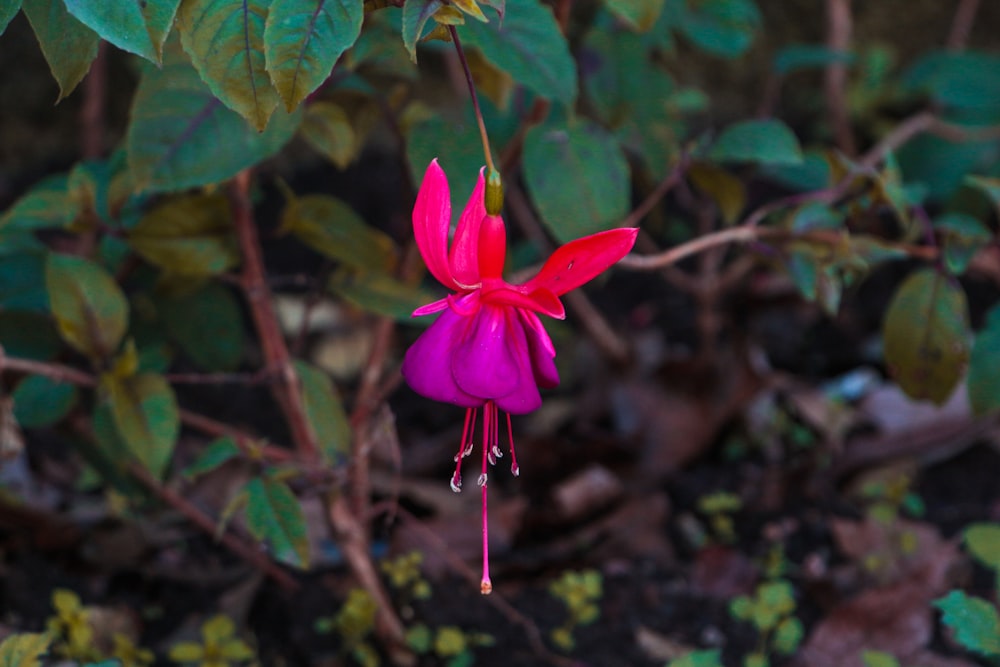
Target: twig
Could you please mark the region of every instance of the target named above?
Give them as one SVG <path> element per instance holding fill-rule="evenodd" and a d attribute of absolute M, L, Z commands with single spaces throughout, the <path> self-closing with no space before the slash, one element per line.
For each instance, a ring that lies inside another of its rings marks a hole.
<path fill-rule="evenodd" d="M 243 256 L 243 270 L 241 281 L 258 334 L 266 366 L 277 372 L 278 381 L 274 386 L 275 396 L 284 413 L 299 457 L 307 463 L 319 461 L 319 449 L 315 433 L 305 413 L 302 391 L 275 313 L 265 275 L 260 244 L 249 196 L 250 171 L 242 171 L 234 180 L 229 189 L 235 227 Z M 353 513 L 349 500 L 341 494 L 332 493 L 327 496 L 327 513 L 335 535 L 353 574 L 376 602 L 376 632 L 398 664 L 411 664 L 413 659 L 405 644 L 404 628 L 375 569 L 371 554 L 366 525 Z"/>
<path fill-rule="evenodd" d="M 650 212 L 659 201 L 679 183 L 686 173 L 690 163 L 690 155 L 686 152 L 682 152 L 679 158 L 667 175 L 631 213 L 619 223 L 618 227 L 637 227 L 645 216 Z"/>
<path fill-rule="evenodd" d="M 856 153 L 856 145 L 851 128 L 846 96 L 847 72 L 847 64 L 836 58 L 825 69 L 825 88 L 827 107 L 837 146 L 848 155 L 853 157 Z M 833 53 L 847 52 L 850 43 L 852 28 L 851 0 L 826 0 L 827 18 L 827 46 Z"/>
<path fill-rule="evenodd" d="M 140 482 L 165 503 L 179 512 L 193 524 L 207 534 L 218 539 L 229 550 L 273 579 L 287 591 L 294 592 L 300 588 L 299 583 L 291 576 L 277 565 L 264 553 L 255 549 L 231 533 L 225 531 L 219 536 L 218 527 L 210 517 L 181 495 L 162 484 L 140 465 L 134 463 L 126 465 L 130 475 Z"/>
<path fill-rule="evenodd" d="M 963 50 L 967 42 L 979 8 L 980 0 L 959 0 L 958 5 L 949 32 L 946 42 L 946 49 L 954 51 L 958 51 Z"/>
<path fill-rule="evenodd" d="M 580 320 L 587 333 L 607 357 L 619 364 L 628 361 L 630 348 L 627 342 L 614 331 L 601 314 L 593 305 L 584 292 L 578 290 L 563 295 L 566 302 Z M 552 249 L 541 231 L 541 226 L 534 214 L 526 197 L 519 187 L 513 184 L 508 186 L 506 199 L 515 217 L 530 238 L 540 238 L 539 246 L 547 252 Z"/>
<path fill-rule="evenodd" d="M 97 53 L 84 82 L 84 97 L 80 112 L 81 136 L 81 155 L 86 160 L 101 158 L 105 149 L 105 121 L 107 86 L 107 42 L 100 40 Z"/>

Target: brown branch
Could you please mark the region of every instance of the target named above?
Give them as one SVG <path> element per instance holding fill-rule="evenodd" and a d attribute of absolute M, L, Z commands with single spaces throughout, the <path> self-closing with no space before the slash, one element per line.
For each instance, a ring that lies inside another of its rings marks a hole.
<path fill-rule="evenodd" d="M 946 48 L 953 51 L 959 51 L 964 49 L 972 29 L 981 0 L 959 0 L 946 42 Z"/>
<path fill-rule="evenodd" d="M 846 95 L 847 75 L 847 65 L 837 58 L 827 66 L 825 72 L 825 89 L 828 112 L 836 143 L 840 150 L 849 156 L 857 155 L 856 145 L 851 127 Z M 827 47 L 834 52 L 846 52 L 850 44 L 852 29 L 852 17 L 850 0 L 826 0 L 827 20 Z"/>
<path fill-rule="evenodd" d="M 272 389 L 288 423 L 299 458 L 308 463 L 319 463 L 319 449 L 315 433 L 305 413 L 302 390 L 277 319 L 265 274 L 261 249 L 249 196 L 250 171 L 243 171 L 235 178 L 229 189 L 235 227 L 243 256 L 243 269 L 241 281 L 260 340 L 266 366 L 276 373 L 277 381 Z M 405 644 L 405 631 L 377 574 L 372 557 L 364 515 L 355 514 L 348 498 L 337 492 L 327 496 L 327 514 L 335 535 L 353 574 L 377 603 L 376 632 L 398 664 L 410 664 L 414 659 Z"/>
<path fill-rule="evenodd" d="M 100 158 L 104 154 L 106 133 L 105 122 L 107 87 L 107 70 L 108 66 L 107 43 L 101 40 L 98 46 L 97 54 L 91 66 L 83 85 L 84 96 L 80 112 L 81 140 L 81 154 L 86 161 Z"/>
<path fill-rule="evenodd" d="M 127 466 L 128 473 L 140 482 L 165 503 L 180 513 L 193 524 L 207 534 L 219 540 L 229 550 L 274 580 L 287 591 L 292 592 L 297 591 L 300 587 L 299 583 L 290 575 L 278 566 L 264 553 L 251 546 L 231 533 L 225 531 L 219 536 L 218 527 L 214 520 L 181 495 L 162 484 L 140 465 L 133 463 Z"/>

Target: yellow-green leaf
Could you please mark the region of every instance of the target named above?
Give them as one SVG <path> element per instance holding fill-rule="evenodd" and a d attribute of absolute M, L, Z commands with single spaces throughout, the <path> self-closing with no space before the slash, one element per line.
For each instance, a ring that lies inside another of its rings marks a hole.
<path fill-rule="evenodd" d="M 128 321 L 128 304 L 123 293 L 113 279 L 99 266 L 83 258 L 67 255 L 51 254 L 46 261 L 45 280 L 52 312 L 55 318 L 59 332 L 65 341 L 79 351 L 97 361 L 109 358 L 117 349 L 126 330 Z"/>
<path fill-rule="evenodd" d="M 228 201 L 222 193 L 194 194 L 170 199 L 148 212 L 129 233 L 128 240 L 131 246 L 149 262 L 168 272 L 188 276 L 208 276 L 221 273 L 238 264 L 240 255 L 232 227 Z"/>
<path fill-rule="evenodd" d="M 321 370 L 301 361 L 295 361 L 295 368 L 301 384 L 305 412 L 319 443 L 321 451 L 328 462 L 333 463 L 342 458 L 349 452 L 352 433 L 348 418 L 335 386 L 329 376 Z"/>
<path fill-rule="evenodd" d="M 120 48 L 158 63 L 161 59 L 163 45 L 174 21 L 175 15 L 181 0 L 151 0 L 129 1 L 89 0 L 64 0 L 68 11 L 103 38 Z"/>
<path fill-rule="evenodd" d="M 347 204 L 331 196 L 323 195 L 308 195 L 298 198 L 287 192 L 288 201 L 282 216 L 281 228 L 324 255 L 348 265 L 362 269 L 384 269 L 393 265 L 395 255 L 394 243 L 387 235 L 366 224 Z"/>
<path fill-rule="evenodd" d="M 104 373 L 100 379 L 100 389 L 109 404 L 115 428 L 134 458 L 158 478 L 162 478 L 172 457 L 179 429 L 179 410 L 173 390 L 162 376 L 154 373 L 143 373 L 121 378 L 111 373 Z"/>
<path fill-rule="evenodd" d="M 22 633 L 8 636 L 0 645 L 0 667 L 41 667 L 40 658 L 47 652 L 52 639 L 48 634 L 40 633 Z"/>
<path fill-rule="evenodd" d="M 274 0 L 268 12 L 264 33 L 264 49 L 267 71 L 288 111 L 295 109 L 305 98 L 327 79 L 340 55 L 355 42 L 360 32 L 364 12 L 362 0 Z"/>
<path fill-rule="evenodd" d="M 883 326 L 884 355 L 888 368 L 905 393 L 915 399 L 925 399 L 940 404 L 947 400 L 964 373 L 969 356 L 969 334 L 968 311 L 965 294 L 954 280 L 932 269 L 922 269 L 909 276 L 900 287 L 887 310 Z"/>
<path fill-rule="evenodd" d="M 14 17 L 21 8 L 21 0 L 0 0 L 0 35 L 4 32 L 11 19 Z"/>
<path fill-rule="evenodd" d="M 724 169 L 708 163 L 697 163 L 691 166 L 688 174 L 696 188 L 715 202 L 724 220 L 728 225 L 736 222 L 746 205 L 746 190 L 742 181 Z"/>
<path fill-rule="evenodd" d="M 346 111 L 340 105 L 330 102 L 318 102 L 309 105 L 304 114 L 300 131 L 304 139 L 314 148 L 326 156 L 340 169 L 345 169 L 356 157 L 361 147 Z"/>
<path fill-rule="evenodd" d="M 266 70 L 264 34 L 270 0 L 186 0 L 179 9 L 177 20 L 182 44 L 199 74 L 217 98 L 244 117 L 259 131 L 263 131 L 280 98 L 272 85 Z"/>
<path fill-rule="evenodd" d="M 664 0 L 606 0 L 607 8 L 624 21 L 635 31 L 646 32 L 656 23 L 664 6 Z"/>
<path fill-rule="evenodd" d="M 91 64 L 97 55 L 99 36 L 68 12 L 63 0 L 24 0 L 22 7 L 37 37 L 43 54 L 60 89 L 58 101 L 68 96 L 88 72 Z"/>
<path fill-rule="evenodd" d="M 248 529 L 256 539 L 268 541 L 276 558 L 292 565 L 304 568 L 309 564 L 309 545 L 305 519 L 300 504 L 285 482 L 270 478 L 252 478 L 244 488 L 247 495 L 246 516 Z"/>

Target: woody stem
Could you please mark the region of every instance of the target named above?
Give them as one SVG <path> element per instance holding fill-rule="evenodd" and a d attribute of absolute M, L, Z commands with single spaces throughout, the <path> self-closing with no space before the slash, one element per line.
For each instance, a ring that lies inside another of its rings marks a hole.
<path fill-rule="evenodd" d="M 478 100 L 477 93 L 469 66 L 455 26 L 448 26 L 451 38 L 462 66 L 470 93 L 479 130 L 488 173 L 495 173 L 496 169 L 492 159 L 488 135 Z"/>

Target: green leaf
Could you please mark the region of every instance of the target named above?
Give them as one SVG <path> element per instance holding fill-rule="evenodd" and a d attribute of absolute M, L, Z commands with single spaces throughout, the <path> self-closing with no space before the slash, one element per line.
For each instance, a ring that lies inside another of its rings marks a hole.
<path fill-rule="evenodd" d="M 5 354 L 17 357 L 46 361 L 55 356 L 62 349 L 61 341 L 50 316 L 37 312 L 0 308 L 0 336 Z M 43 270 L 39 269 L 38 280 L 46 305 L 48 296 L 44 292 L 44 277 Z M 0 262 L 0 277 L 4 274 Z M 1 306 L 4 300 L 0 299 Z"/>
<path fill-rule="evenodd" d="M 233 176 L 243 169 L 256 164 L 280 150 L 296 131 L 300 116 L 277 113 L 265 131 L 258 133 L 216 99 L 176 46 L 168 42 L 162 69 L 148 67 L 144 71 L 133 101 L 127 136 L 128 163 L 137 189 L 149 191 L 173 191 L 220 182 Z"/>
<path fill-rule="evenodd" d="M 793 617 L 789 617 L 784 619 L 780 622 L 775 630 L 773 641 L 774 648 L 779 653 L 783 655 L 790 655 L 796 651 L 804 635 L 804 630 L 801 621 Z"/>
<path fill-rule="evenodd" d="M 36 184 L 30 191 L 15 202 L 0 218 L 0 231 L 6 232 L 17 231 L 27 231 L 40 229 L 65 227 L 75 218 L 76 210 L 67 188 L 67 175 L 59 174 L 45 179 Z"/>
<path fill-rule="evenodd" d="M 77 398 L 76 386 L 66 383 L 61 383 L 40 375 L 31 375 L 19 382 L 12 395 L 14 403 L 14 415 L 18 423 L 24 428 L 37 428 L 51 425 L 61 420 L 75 405 Z"/>
<path fill-rule="evenodd" d="M 941 235 L 943 243 L 943 256 L 946 268 L 955 275 L 963 273 L 974 256 L 979 250 L 987 245 L 992 238 L 991 232 L 980 220 L 965 214 L 954 212 L 947 212 L 934 220 L 934 227 Z"/>
<path fill-rule="evenodd" d="M 302 137 L 315 149 L 324 155 L 340 169 L 346 169 L 357 156 L 362 146 L 356 134 L 346 111 L 339 104 L 322 101 L 309 104 L 305 111 L 300 132 Z"/>
<path fill-rule="evenodd" d="M 761 165 L 760 170 L 761 175 L 785 187 L 801 192 L 823 189 L 831 185 L 831 167 L 824 154 L 817 151 L 804 151 L 802 162 L 797 164 L 779 164 Z"/>
<path fill-rule="evenodd" d="M 721 649 L 709 649 L 707 650 L 701 650 L 691 651 L 683 655 L 668 662 L 666 667 L 722 667 L 721 656 Z"/>
<path fill-rule="evenodd" d="M 549 124 L 533 128 L 526 135 L 524 151 L 524 169 L 527 188 L 543 222 L 558 240 L 564 242 L 611 227 L 626 215 L 629 203 L 630 189 L 628 164 L 616 140 L 596 124 L 580 122 L 570 127 Z"/>
<path fill-rule="evenodd" d="M 232 226 L 230 208 L 224 193 L 217 192 L 212 194 L 194 194 L 167 199 L 164 203 L 150 210 L 128 234 L 128 243 L 147 261 L 169 273 L 192 277 L 204 277 L 222 273 L 239 264 L 240 256 Z"/>
<path fill-rule="evenodd" d="M 122 377 L 106 372 L 100 379 L 100 388 L 109 405 L 115 428 L 131 455 L 156 477 L 162 479 L 169 465 L 175 447 L 180 424 L 178 406 L 172 389 L 163 376 L 151 372 Z"/>
<path fill-rule="evenodd" d="M 813 44 L 802 44 L 784 47 L 775 55 L 772 68 L 777 75 L 786 75 L 795 71 L 806 69 L 823 68 L 833 64 L 851 65 L 856 59 L 853 53 L 831 49 L 825 46 Z"/>
<path fill-rule="evenodd" d="M 1000 524 L 990 523 L 979 523 L 967 526 L 963 532 L 963 538 L 966 547 L 973 556 L 986 567 L 991 569 L 1000 577 Z"/>
<path fill-rule="evenodd" d="M 675 5 L 686 5 L 679 13 L 679 26 L 687 38 L 704 51 L 727 58 L 734 58 L 744 53 L 750 46 L 754 37 L 754 33 L 760 22 L 760 13 L 753 0 L 702 0 L 695 2 L 684 0 L 668 0 Z"/>
<path fill-rule="evenodd" d="M 634 30 L 645 32 L 655 24 L 663 9 L 664 0 L 606 0 L 606 4 L 609 10 L 621 19 Z"/>
<path fill-rule="evenodd" d="M 934 199 L 943 200 L 948 198 L 959 188 L 970 172 L 981 171 L 994 163 L 997 150 L 997 142 L 977 141 L 955 142 L 925 133 L 914 138 L 899 149 L 898 159 L 907 184 L 921 184 L 926 187 L 928 196 Z"/>
<path fill-rule="evenodd" d="M 883 325 L 883 339 L 885 360 L 890 371 L 905 393 L 912 398 L 930 400 L 937 404 L 945 402 L 963 375 L 969 357 L 968 340 L 969 332 L 967 302 L 964 292 L 949 278 L 931 269 L 917 271 L 907 278 L 897 291 L 886 313 Z"/>
<path fill-rule="evenodd" d="M 413 182 L 420 183 L 431 159 L 438 158 L 440 166 L 447 173 L 452 206 L 453 219 L 461 211 L 476 185 L 480 168 L 484 166 L 484 159 L 475 121 L 469 118 L 455 121 L 436 116 L 416 125 L 411 131 L 407 139 L 407 156 Z"/>
<path fill-rule="evenodd" d="M 108 359 L 117 349 L 126 331 L 128 320 L 128 302 L 115 281 L 99 266 L 83 258 L 52 253 L 48 258 L 45 269 L 45 282 L 53 314 L 62 338 L 74 348 L 96 361 Z"/>
<path fill-rule="evenodd" d="M 360 32 L 364 12 L 362 0 L 273 0 L 267 15 L 264 33 L 264 49 L 267 71 L 287 110 L 292 111 L 327 79 L 340 55 L 355 42 Z"/>
<path fill-rule="evenodd" d="M 64 0 L 70 13 L 93 30 L 102 38 L 122 49 L 157 63 L 161 61 L 163 45 L 173 24 L 180 0 L 109 1 L 105 0 Z"/>
<path fill-rule="evenodd" d="M 166 330 L 198 367 L 206 371 L 233 371 L 238 368 L 243 357 L 245 341 L 245 328 L 241 307 L 230 289 L 219 283 L 209 283 L 195 292 L 161 297 L 156 300 L 156 306 Z"/>
<path fill-rule="evenodd" d="M 294 365 L 302 387 L 304 408 L 326 461 L 330 463 L 341 461 L 349 453 L 352 434 L 349 420 L 334 384 L 328 375 L 321 370 L 301 361 L 296 360 Z"/>
<path fill-rule="evenodd" d="M 21 0 L 0 0 L 0 35 L 2 35 L 9 23 L 21 8 Z"/>
<path fill-rule="evenodd" d="M 765 165 L 789 165 L 800 164 L 803 159 L 802 153 L 798 140 L 789 128 L 782 122 L 774 119 L 742 121 L 726 128 L 709 150 L 708 157 L 714 160 L 724 162 L 750 162 Z"/>
<path fill-rule="evenodd" d="M 503 21 L 490 23 L 470 22 L 460 28 L 461 38 L 467 45 L 477 47 L 491 64 L 511 75 L 513 79 L 544 98 L 556 100 L 571 108 L 577 98 L 577 78 L 576 67 L 567 43 L 550 9 L 537 0 L 508 0 Z"/>
<path fill-rule="evenodd" d="M 68 12 L 63 0 L 23 0 L 22 8 L 34 31 L 49 67 L 60 88 L 60 93 L 57 102 L 69 95 L 87 73 L 92 62 L 96 57 L 100 39 L 98 35 L 79 21 Z"/>
<path fill-rule="evenodd" d="M 861 656 L 864 667 L 899 667 L 899 662 L 893 655 L 881 651 L 869 650 L 863 650 Z"/>
<path fill-rule="evenodd" d="M 192 479 L 216 469 L 225 463 L 241 455 L 241 450 L 232 437 L 224 436 L 214 441 L 206 447 L 195 461 L 184 469 L 181 474 L 187 479 Z"/>
<path fill-rule="evenodd" d="M 394 319 L 399 322 L 412 323 L 411 317 L 413 310 L 436 299 L 435 295 L 418 287 L 403 283 L 384 273 L 353 271 L 349 269 L 343 269 L 336 272 L 331 276 L 328 287 L 331 291 L 360 309 Z"/>
<path fill-rule="evenodd" d="M 440 0 L 406 0 L 402 13 L 402 37 L 404 45 L 412 61 L 416 64 L 416 45 L 422 37 L 427 23 L 438 9 L 445 4 Z"/>
<path fill-rule="evenodd" d="M 309 545 L 304 515 L 297 499 L 285 483 L 274 479 L 264 478 L 252 478 L 244 488 L 247 495 L 246 516 L 248 529 L 256 539 L 268 542 L 276 558 L 292 565 L 303 568 L 308 567 L 309 559 Z"/>
<path fill-rule="evenodd" d="M 296 198 L 291 192 L 286 192 L 287 202 L 282 216 L 281 230 L 288 232 L 321 254 L 347 265 L 366 270 L 387 269 L 395 264 L 395 248 L 392 239 L 382 232 L 366 224 L 349 205 L 334 197 L 326 195 L 308 195 Z"/>
<path fill-rule="evenodd" d="M 0 308 L 44 312 L 49 311 L 49 302 L 48 293 L 45 288 L 45 272 L 46 254 L 39 249 L 4 257 L 0 254 Z"/>
<path fill-rule="evenodd" d="M 265 66 L 265 24 L 271 0 L 186 0 L 178 11 L 177 22 L 182 44 L 198 73 L 215 96 L 231 109 L 239 113 L 259 131 L 264 130 L 279 101 L 279 94 L 272 85 Z"/>
<path fill-rule="evenodd" d="M 41 667 L 40 658 L 46 654 L 53 639 L 50 635 L 43 633 L 19 633 L 8 636 L 0 645 L 0 667 Z"/>
<path fill-rule="evenodd" d="M 993 112 L 1000 110 L 1000 56 L 969 50 L 962 52 L 939 51 L 930 53 L 916 62 L 903 76 L 903 85 L 913 91 L 927 93 L 936 104 L 945 108 L 968 110 L 987 110 Z"/>
<path fill-rule="evenodd" d="M 969 650 L 987 656 L 1000 656 L 1000 618 L 995 607 L 985 600 L 967 595 L 963 591 L 953 590 L 944 597 L 934 601 L 933 605 L 943 612 L 942 622 L 952 630 L 958 643 Z"/>

